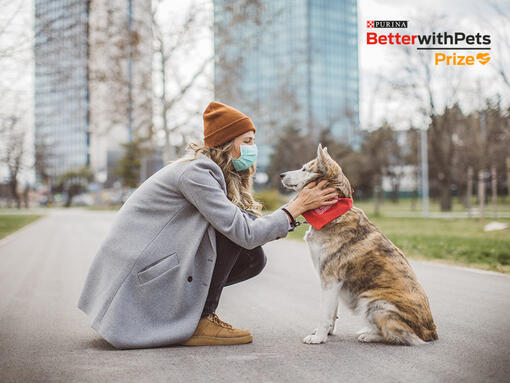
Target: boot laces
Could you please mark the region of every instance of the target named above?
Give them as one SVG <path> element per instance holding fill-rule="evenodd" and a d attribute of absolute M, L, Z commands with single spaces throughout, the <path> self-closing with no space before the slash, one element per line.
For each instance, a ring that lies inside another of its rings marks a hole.
<path fill-rule="evenodd" d="M 214 322 L 223 327 L 230 328 L 232 328 L 233 327 L 229 324 L 223 321 L 218 317 L 216 313 L 211 313 L 209 316 L 210 319 Z"/>

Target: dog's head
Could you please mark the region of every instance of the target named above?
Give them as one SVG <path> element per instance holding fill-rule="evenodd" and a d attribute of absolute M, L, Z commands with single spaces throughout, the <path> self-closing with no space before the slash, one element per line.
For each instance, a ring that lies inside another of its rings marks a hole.
<path fill-rule="evenodd" d="M 304 186 L 313 181 L 319 182 L 324 179 L 328 181 L 324 188 L 329 187 L 335 187 L 339 193 L 339 197 L 352 198 L 352 191 L 350 183 L 340 167 L 330 156 L 326 147 L 322 148 L 320 142 L 317 149 L 317 156 L 312 160 L 304 164 L 301 169 L 285 172 L 280 174 L 282 184 L 287 188 L 294 190 L 299 192 Z"/>

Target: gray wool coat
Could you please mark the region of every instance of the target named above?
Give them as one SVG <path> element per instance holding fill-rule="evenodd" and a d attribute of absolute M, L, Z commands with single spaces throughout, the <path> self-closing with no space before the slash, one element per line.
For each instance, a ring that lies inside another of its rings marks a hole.
<path fill-rule="evenodd" d="M 105 339 L 116 348 L 139 348 L 163 346 L 182 343 L 191 337 L 198 323 L 207 295 L 216 259 L 216 246 L 215 229 L 243 248 L 252 249 L 265 243 L 286 236 L 289 230 L 287 214 L 281 209 L 254 220 L 244 211 L 228 200 L 224 177 L 220 167 L 207 156 L 200 154 L 198 158 L 191 161 L 167 165 L 149 178 L 133 193 L 118 212 L 111 228 L 90 266 L 77 306 L 88 316 L 92 327 Z"/>

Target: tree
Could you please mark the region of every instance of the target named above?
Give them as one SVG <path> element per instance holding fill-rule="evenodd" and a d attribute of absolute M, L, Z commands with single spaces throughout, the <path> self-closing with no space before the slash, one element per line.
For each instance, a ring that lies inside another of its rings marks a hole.
<path fill-rule="evenodd" d="M 2 11 L 0 15 L 0 71 L 3 77 L 0 81 L 0 163 L 1 171 L 6 170 L 7 174 L 7 181 L 10 197 L 9 201 L 14 200 L 19 209 L 21 204 L 18 188 L 24 177 L 23 173 L 27 168 L 27 158 L 30 152 L 27 142 L 27 134 L 31 125 L 29 107 L 32 94 L 30 86 L 32 34 L 31 29 L 25 26 L 30 24 L 29 16 L 30 3 L 19 0 L 0 0 L 0 7 Z"/>
<path fill-rule="evenodd" d="M 20 128 L 20 122 L 18 116 L 11 116 L 2 119 L 0 127 L 0 133 L 2 144 L 0 155 L 0 163 L 6 164 L 8 171 L 8 183 L 11 194 L 16 204 L 17 208 L 21 208 L 21 201 L 18 192 L 18 178 L 23 166 L 23 161 L 25 141 L 25 131 L 22 126 Z"/>
<path fill-rule="evenodd" d="M 419 140 L 420 134 L 419 130 L 411 126 L 411 127 L 406 133 L 406 147 L 403 152 L 403 159 L 405 163 L 413 167 L 413 176 L 415 187 L 413 191 L 412 196 L 411 209 L 415 211 L 419 193 L 418 191 L 420 179 L 420 144 Z"/>
<path fill-rule="evenodd" d="M 163 159 L 165 163 L 176 157 L 178 151 L 171 143 L 172 134 L 179 135 L 179 130 L 187 126 L 193 118 L 198 116 L 203 112 L 196 107 L 201 103 L 196 103 L 190 109 L 184 102 L 186 96 L 199 86 L 206 75 L 206 71 L 211 68 L 214 58 L 214 54 L 204 57 L 197 49 L 199 41 L 204 38 L 204 34 L 212 30 L 212 24 L 208 18 L 208 8 L 207 4 L 191 1 L 185 10 L 184 17 L 180 16 L 178 11 L 168 7 L 168 1 L 158 0 L 153 2 L 152 24 L 154 39 L 155 85 L 156 109 L 159 114 L 157 129 L 162 132 L 164 139 Z M 176 115 L 172 119 L 172 112 Z M 172 22 L 168 23 L 169 18 Z"/>
<path fill-rule="evenodd" d="M 242 110 L 249 111 L 250 116 L 265 115 L 264 110 L 268 106 L 242 96 L 239 88 L 241 84 L 240 77 L 245 53 L 258 47 L 261 37 L 268 38 L 265 26 L 273 22 L 276 15 L 282 13 L 281 10 L 276 11 L 263 0 L 247 0 L 215 2 L 213 10 L 209 1 L 193 0 L 183 9 L 178 9 L 170 4 L 168 0 L 155 0 L 153 4 L 154 66 L 155 123 L 155 130 L 164 142 L 163 159 L 165 163 L 182 154 L 188 141 L 200 138 L 202 131 L 196 127 L 201 123 L 203 109 L 213 95 L 216 100 L 232 104 Z M 204 55 L 204 49 L 209 50 L 211 37 L 214 36 L 214 52 L 209 55 Z M 281 86 L 276 87 L 285 99 L 285 79 L 289 76 L 284 76 Z M 213 23 L 214 18 L 220 16 L 225 23 Z M 265 126 L 273 126 L 273 121 L 264 121 Z M 243 33 L 239 33 L 238 25 L 243 25 Z M 282 103 L 285 108 L 290 104 Z"/>
<path fill-rule="evenodd" d="M 90 182 L 94 179 L 93 172 L 87 167 L 83 167 L 76 170 L 71 170 L 59 176 L 56 185 L 56 190 L 60 190 L 66 193 L 67 197 L 65 207 L 71 207 L 73 197 L 83 192 L 86 188 L 89 182 Z"/>
<path fill-rule="evenodd" d="M 482 111 L 485 117 L 486 128 L 485 137 L 486 153 L 485 171 L 489 172 L 492 167 L 496 168 L 498 180 L 498 185 L 503 186 L 504 184 L 506 168 L 505 164 L 506 159 L 509 155 L 510 139 L 510 107 L 503 109 L 498 98 L 496 101 L 487 100 L 485 105 Z"/>
<path fill-rule="evenodd" d="M 497 54 L 491 55 L 491 63 L 490 67 L 496 74 L 501 81 L 500 82 L 507 94 L 510 92 L 510 70 L 508 66 L 508 62 L 510 58 L 510 34 L 508 30 L 508 25 L 510 21 L 510 13 L 507 6 L 502 6 L 503 2 L 499 3 L 495 0 L 487 2 L 489 11 L 478 14 L 483 24 L 484 29 L 491 32 L 493 49 Z"/>
<path fill-rule="evenodd" d="M 499 99 L 487 99 L 483 108 L 465 115 L 455 134 L 454 140 L 456 151 L 454 166 L 454 182 L 460 192 L 466 191 L 467 181 L 467 170 L 470 166 L 476 175 L 481 169 L 487 174 L 491 167 L 495 167 L 501 193 L 505 182 L 506 165 L 505 161 L 508 154 L 508 148 L 510 144 L 510 108 L 504 109 L 501 105 Z"/>
<path fill-rule="evenodd" d="M 397 145 L 393 129 L 385 122 L 381 127 L 373 131 L 366 133 L 361 146 L 361 152 L 363 153 L 364 161 L 362 170 L 364 179 L 370 180 L 370 185 L 373 193 L 374 201 L 374 214 L 378 216 L 381 199 L 382 182 L 383 176 L 389 174 L 393 156 Z"/>
<path fill-rule="evenodd" d="M 399 134 L 402 134 L 402 132 L 393 131 L 393 134 L 389 143 L 389 164 L 386 170 L 386 175 L 390 181 L 391 187 L 391 199 L 393 203 L 398 203 L 399 199 L 400 187 L 401 181 L 404 175 L 405 155 L 405 151 L 404 146 L 399 143 L 398 138 Z"/>
<path fill-rule="evenodd" d="M 51 146 L 48 142 L 47 137 L 39 134 L 39 138 L 35 140 L 35 145 L 34 162 L 33 166 L 36 170 L 36 174 L 39 176 L 41 181 L 45 184 L 49 184 L 51 177 L 50 170 L 51 172 L 51 167 L 50 162 L 54 157 L 51 151 Z"/>
<path fill-rule="evenodd" d="M 316 146 L 308 135 L 301 134 L 299 130 L 294 125 L 287 125 L 276 138 L 276 142 L 273 147 L 273 152 L 270 158 L 270 164 L 267 170 L 270 185 L 279 188 L 280 191 L 288 193 L 290 191 L 282 186 L 280 180 L 280 173 L 291 170 L 299 169 L 305 163 L 313 159 L 316 153 Z"/>
<path fill-rule="evenodd" d="M 454 169 L 457 151 L 457 146 L 455 141 L 458 136 L 459 125 L 464 122 L 464 116 L 458 104 L 456 104 L 452 107 L 445 107 L 441 114 L 435 114 L 431 116 L 432 121 L 429 127 L 428 135 L 429 159 L 429 172 L 432 191 L 436 190 L 439 195 L 441 211 L 450 211 L 452 208 L 452 187 L 454 184 Z"/>
<path fill-rule="evenodd" d="M 112 133 L 116 139 L 119 135 L 114 130 L 119 127 L 126 133 L 146 137 L 151 137 L 153 133 L 152 117 L 152 45 L 151 0 L 131 1 L 131 9 L 128 8 L 128 1 L 122 0 L 109 1 L 105 0 L 90 0 L 89 11 L 89 53 L 90 57 L 88 67 L 91 97 L 91 134 L 99 137 Z M 123 135 L 128 138 L 128 134 Z"/>
<path fill-rule="evenodd" d="M 449 151 L 452 137 L 448 137 L 444 128 L 450 131 L 454 128 L 448 124 L 446 119 L 437 118 L 441 114 L 440 110 L 453 110 L 459 103 L 459 90 L 462 84 L 463 71 L 459 71 L 450 66 L 436 67 L 432 58 L 432 51 L 419 51 L 409 46 L 401 45 L 399 51 L 402 55 L 402 70 L 395 72 L 401 74 L 394 77 L 392 83 L 394 88 L 408 105 L 416 104 L 416 115 L 420 117 L 417 121 L 411 121 L 414 125 L 424 127 L 429 126 L 428 138 L 430 167 L 434 167 L 432 161 L 437 161 L 435 168 L 439 173 L 431 172 L 432 176 L 436 176 L 436 185 L 439 189 L 441 211 L 451 210 L 451 169 L 442 167 L 451 164 L 453 156 Z M 423 34 L 432 33 L 441 22 L 445 19 L 444 15 L 431 15 L 426 16 L 421 24 L 425 26 L 419 31 Z M 410 113 L 410 108 L 405 108 L 405 113 Z"/>
<path fill-rule="evenodd" d="M 118 162 L 117 166 L 116 173 L 120 178 L 124 186 L 128 187 L 135 188 L 139 185 L 140 179 L 141 159 L 145 152 L 143 148 L 144 140 L 136 139 L 133 141 L 122 144 L 124 150 L 124 154 Z"/>
<path fill-rule="evenodd" d="M 322 130 L 319 135 L 319 141 L 323 147 L 327 147 L 329 153 L 332 159 L 336 161 L 341 167 L 343 172 L 357 192 L 356 197 L 362 197 L 370 188 L 370 180 L 365 179 L 362 172 L 363 164 L 363 155 L 358 151 L 354 150 L 352 146 L 342 142 L 340 142 L 332 136 L 330 130 Z"/>

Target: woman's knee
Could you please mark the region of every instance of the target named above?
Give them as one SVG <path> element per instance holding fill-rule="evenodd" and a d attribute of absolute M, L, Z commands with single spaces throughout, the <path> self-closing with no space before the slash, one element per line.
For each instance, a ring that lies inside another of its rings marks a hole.
<path fill-rule="evenodd" d="M 262 271 L 266 264 L 267 259 L 261 247 L 249 250 L 245 249 L 244 253 L 240 254 L 238 263 L 235 265 L 231 272 L 225 285 L 226 286 L 244 281 L 248 279 L 252 278 L 257 275 Z"/>
<path fill-rule="evenodd" d="M 262 251 L 262 247 L 258 247 L 254 257 L 252 258 L 252 262 L 251 267 L 253 275 L 256 275 L 260 273 L 264 268 L 267 262 L 267 258 L 263 250 Z"/>

